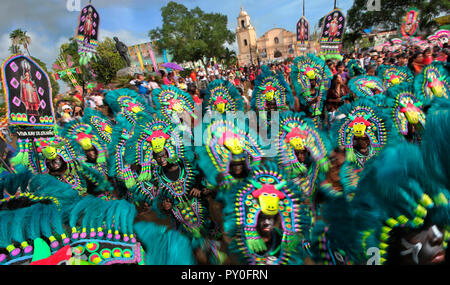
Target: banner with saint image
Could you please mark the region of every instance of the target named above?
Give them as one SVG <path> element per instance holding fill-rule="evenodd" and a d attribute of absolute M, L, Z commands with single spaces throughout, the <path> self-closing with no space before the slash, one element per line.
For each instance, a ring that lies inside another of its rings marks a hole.
<path fill-rule="evenodd" d="M 335 9 L 326 15 L 323 21 L 322 31 L 320 40 L 320 44 L 341 44 L 342 42 L 345 29 L 345 17 L 341 10 Z"/>
<path fill-rule="evenodd" d="M 9 125 L 38 126 L 52 127 L 55 123 L 54 112 L 52 102 L 52 92 L 49 78 L 45 71 L 35 62 L 31 59 L 23 55 L 13 55 L 4 61 L 1 69 L 3 88 L 6 96 L 7 114 Z"/>

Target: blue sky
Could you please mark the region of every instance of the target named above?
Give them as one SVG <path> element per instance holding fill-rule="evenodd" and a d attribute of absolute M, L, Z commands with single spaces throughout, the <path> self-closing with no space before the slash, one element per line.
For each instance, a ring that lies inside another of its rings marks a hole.
<path fill-rule="evenodd" d="M 9 33 L 16 28 L 23 28 L 31 37 L 32 43 L 29 49 L 32 55 L 38 57 L 48 65 L 52 64 L 58 52 L 59 46 L 74 35 L 79 12 L 67 10 L 67 2 L 75 2 L 80 1 L 82 7 L 88 4 L 89 0 L 2 0 L 2 17 L 0 17 L 0 60 L 3 61 L 9 54 L 8 47 L 10 46 Z M 167 4 L 170 0 L 91 0 L 101 16 L 100 29 L 100 38 L 118 36 L 127 46 L 148 41 L 148 30 L 162 25 L 160 9 Z M 234 32 L 237 25 L 237 18 L 241 5 L 248 13 L 259 37 L 275 26 L 294 31 L 296 23 L 302 14 L 302 0 L 231 0 L 223 1 L 201 0 L 186 0 L 184 1 L 175 1 L 186 6 L 190 9 L 197 6 L 207 12 L 219 12 L 228 16 L 228 28 Z M 333 9 L 334 0 L 305 0 L 305 15 L 310 22 L 311 30 L 320 18 Z M 346 12 L 354 2 L 350 0 L 337 0 L 337 6 Z"/>

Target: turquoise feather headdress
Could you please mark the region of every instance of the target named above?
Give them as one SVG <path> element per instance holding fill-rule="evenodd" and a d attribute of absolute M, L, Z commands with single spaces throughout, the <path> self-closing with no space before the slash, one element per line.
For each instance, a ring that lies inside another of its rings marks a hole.
<path fill-rule="evenodd" d="M 421 73 L 417 74 L 414 80 L 414 92 L 419 96 L 424 97 L 424 104 L 429 105 L 435 97 L 449 99 L 450 95 L 450 80 L 448 71 L 445 67 L 443 63 L 435 61 L 434 62 L 424 67 Z"/>
<path fill-rule="evenodd" d="M 313 79 L 317 80 L 316 86 L 320 89 L 316 95 L 316 96 L 320 96 L 319 105 L 320 103 L 320 111 L 326 98 L 326 93 L 329 87 L 330 81 L 333 76 L 324 60 L 321 59 L 313 54 L 309 54 L 306 56 L 301 56 L 294 59 L 291 72 L 291 82 L 292 82 L 298 99 L 303 106 L 308 106 L 310 98 L 310 80 Z"/>
<path fill-rule="evenodd" d="M 261 69 L 262 71 L 255 80 L 255 87 L 252 94 L 251 103 L 251 109 L 255 111 L 264 111 L 266 104 L 267 100 L 275 100 L 277 106 L 279 110 L 289 108 L 287 109 L 292 109 L 294 106 L 294 100 L 293 95 L 291 89 L 285 80 L 282 73 L 273 74 L 268 67 L 264 65 Z"/>
<path fill-rule="evenodd" d="M 229 112 L 244 111 L 244 104 L 243 99 L 236 87 L 228 81 L 222 79 L 218 79 L 209 83 L 207 88 L 205 97 L 203 103 L 203 113 L 215 111 L 222 113 Z"/>
<path fill-rule="evenodd" d="M 295 186 L 290 180 L 286 180 L 287 174 L 282 171 L 275 162 L 268 162 L 254 169 L 247 179 L 243 182 L 234 186 L 232 190 L 226 194 L 223 212 L 224 221 L 224 229 L 228 236 L 234 237 L 230 245 L 230 250 L 238 255 L 241 261 L 245 264 L 253 265 L 262 264 L 303 264 L 303 251 L 300 240 L 309 238 L 309 228 L 311 224 L 311 217 L 305 215 L 300 206 L 301 199 L 294 191 Z M 266 247 L 257 231 L 257 224 L 259 213 L 266 213 L 267 207 L 277 211 L 276 215 L 281 218 L 281 243 L 278 249 L 266 255 L 256 254 Z"/>

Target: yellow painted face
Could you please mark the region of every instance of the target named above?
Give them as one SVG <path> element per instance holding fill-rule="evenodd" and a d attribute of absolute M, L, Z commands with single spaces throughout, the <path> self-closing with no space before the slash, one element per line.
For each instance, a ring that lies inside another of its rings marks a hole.
<path fill-rule="evenodd" d="M 142 108 L 141 107 L 137 105 L 138 106 L 133 106 L 131 109 L 132 112 L 134 113 L 138 113 L 142 111 Z"/>
<path fill-rule="evenodd" d="M 84 138 L 78 141 L 78 142 L 81 146 L 83 150 L 87 150 L 92 149 L 92 142 L 90 138 Z"/>
<path fill-rule="evenodd" d="M 259 197 L 259 202 L 261 209 L 261 210 L 264 214 L 272 216 L 278 214 L 279 210 L 279 197 L 275 194 L 262 193 Z"/>
<path fill-rule="evenodd" d="M 265 93 L 265 96 L 268 101 L 272 101 L 274 98 L 274 91 L 272 90 L 268 91 Z"/>
<path fill-rule="evenodd" d="M 110 133 L 108 134 L 112 134 L 112 128 L 108 125 L 106 125 L 105 128 L 105 132 Z"/>
<path fill-rule="evenodd" d="M 304 143 L 303 139 L 299 137 L 296 137 L 292 139 L 289 141 L 289 143 L 295 150 L 303 150 L 304 148 Z"/>
<path fill-rule="evenodd" d="M 230 138 L 225 140 L 224 145 L 235 155 L 241 154 L 243 151 L 243 149 L 240 142 L 237 138 Z"/>
<path fill-rule="evenodd" d="M 397 77 L 391 80 L 392 85 L 396 85 L 400 83 L 400 79 Z"/>
<path fill-rule="evenodd" d="M 419 120 L 419 115 L 417 111 L 416 110 L 408 109 L 406 109 L 408 110 L 404 113 L 406 117 L 410 124 L 417 124 Z"/>
<path fill-rule="evenodd" d="M 360 123 L 354 123 L 353 127 L 353 131 L 356 137 L 363 137 L 365 134 L 366 125 L 362 122 L 358 122 Z"/>
<path fill-rule="evenodd" d="M 157 153 L 158 153 L 164 150 L 165 142 L 166 144 L 166 139 L 164 137 L 160 136 L 161 137 L 155 137 L 151 139 L 151 144 L 154 152 Z"/>
<path fill-rule="evenodd" d="M 316 78 L 314 70 L 308 70 L 310 71 L 306 72 L 306 76 L 310 79 L 311 79 L 311 80 Z"/>
<path fill-rule="evenodd" d="M 217 104 L 216 105 L 217 111 L 221 113 L 224 113 L 225 111 L 225 103 L 219 103 Z"/>
<path fill-rule="evenodd" d="M 431 88 L 432 91 L 435 96 L 439 97 L 443 97 L 444 93 L 444 88 L 442 82 L 441 82 L 434 84 Z"/>
<path fill-rule="evenodd" d="M 50 159 L 55 159 L 57 156 L 56 148 L 51 146 L 48 146 L 43 149 L 42 150 L 43 155 L 47 158 Z"/>
<path fill-rule="evenodd" d="M 180 114 L 183 113 L 184 109 L 181 103 L 180 102 L 176 102 L 178 103 L 173 104 L 172 109 L 175 111 Z"/>
<path fill-rule="evenodd" d="M 366 83 L 365 86 L 366 87 L 370 89 L 375 89 L 376 87 L 376 86 L 375 82 L 371 81 L 370 81 Z"/>

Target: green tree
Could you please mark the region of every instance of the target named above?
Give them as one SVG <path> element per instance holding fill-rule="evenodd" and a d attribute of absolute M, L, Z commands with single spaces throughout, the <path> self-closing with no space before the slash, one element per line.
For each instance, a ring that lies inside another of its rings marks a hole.
<path fill-rule="evenodd" d="M 121 58 L 120 54 L 116 50 L 115 43 L 111 38 L 106 38 L 104 41 L 99 43 L 97 50 L 97 54 L 98 60 L 91 63 L 94 72 L 96 76 L 96 81 L 100 82 L 104 84 L 108 84 L 115 78 L 117 71 L 121 69 L 126 67 L 125 61 Z"/>
<path fill-rule="evenodd" d="M 198 7 L 189 10 L 183 5 L 171 1 L 165 6 L 161 8 L 161 14 L 163 22 L 163 26 L 149 31 L 149 37 L 153 40 L 157 40 L 159 49 L 165 49 L 173 55 L 174 61 L 179 62 L 190 61 L 195 62 L 200 60 L 206 68 L 205 60 L 216 56 L 218 57 L 222 55 L 226 52 L 225 43 L 232 44 L 235 40 L 235 34 L 227 29 L 228 16 L 218 13 L 206 13 Z"/>
<path fill-rule="evenodd" d="M 357 37 L 361 37 L 363 30 L 372 27 L 389 30 L 396 29 L 400 26 L 403 17 L 410 7 L 417 7 L 419 11 L 419 28 L 425 34 L 436 25 L 432 19 L 442 12 L 446 12 L 450 10 L 450 1 L 446 0 L 412 0 L 408 1 L 388 0 L 380 0 L 381 7 L 380 11 L 367 11 L 367 0 L 354 0 L 352 7 L 348 10 L 347 17 L 348 24 L 347 26 L 350 31 L 356 33 Z"/>
<path fill-rule="evenodd" d="M 47 68 L 46 64 L 39 59 L 34 57 L 30 57 L 47 73 L 47 74 L 50 80 L 50 82 L 52 90 L 52 95 L 55 96 L 59 93 L 60 87 L 58 83 L 51 75 L 51 74 Z"/>
<path fill-rule="evenodd" d="M 12 46 L 11 44 L 10 50 L 14 53 L 20 53 L 20 46 L 22 46 L 27 52 L 30 57 L 31 55 L 28 48 L 31 43 L 31 39 L 27 34 L 27 32 L 21 29 L 17 29 L 13 31 L 12 31 L 9 36 L 12 41 Z"/>

